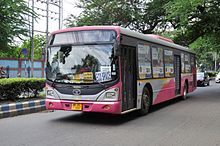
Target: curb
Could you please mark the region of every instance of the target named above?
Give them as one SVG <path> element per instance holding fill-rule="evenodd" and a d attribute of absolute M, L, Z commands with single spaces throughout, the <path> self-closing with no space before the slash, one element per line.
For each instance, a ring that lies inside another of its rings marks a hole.
<path fill-rule="evenodd" d="M 22 102 L 18 102 L 9 104 L 4 104 L 0 105 L 0 119 L 2 118 L 11 117 L 19 115 L 29 114 L 30 113 L 34 113 L 45 110 L 46 109 L 45 106 L 45 99 L 41 100 L 35 100 Z"/>

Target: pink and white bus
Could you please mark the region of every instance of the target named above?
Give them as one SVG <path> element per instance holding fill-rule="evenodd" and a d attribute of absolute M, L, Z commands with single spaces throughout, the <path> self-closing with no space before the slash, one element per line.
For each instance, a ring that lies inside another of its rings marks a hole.
<path fill-rule="evenodd" d="M 183 47 L 174 43 L 170 40 L 156 35 L 147 35 L 139 33 L 117 26 L 85 26 L 79 27 L 69 28 L 53 32 L 50 37 L 47 50 L 46 76 L 47 80 L 46 85 L 46 108 L 50 110 L 62 110 L 88 112 L 97 112 L 117 114 L 122 114 L 137 110 L 142 114 L 147 114 L 151 105 L 153 105 L 181 96 L 186 99 L 188 93 L 196 90 L 196 73 L 195 54 L 191 52 L 188 48 Z"/>

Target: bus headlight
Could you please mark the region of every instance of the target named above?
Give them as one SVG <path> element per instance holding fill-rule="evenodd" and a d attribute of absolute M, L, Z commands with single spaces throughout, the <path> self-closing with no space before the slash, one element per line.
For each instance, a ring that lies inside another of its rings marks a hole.
<path fill-rule="evenodd" d="M 59 99 L 57 95 L 54 90 L 50 89 L 47 89 L 46 92 L 46 98 Z"/>
<path fill-rule="evenodd" d="M 113 88 L 108 90 L 98 98 L 98 101 L 117 101 L 119 96 L 119 88 Z"/>
<path fill-rule="evenodd" d="M 114 92 L 106 92 L 106 98 L 109 99 L 116 99 L 116 93 Z"/>
<path fill-rule="evenodd" d="M 54 91 L 52 90 L 47 90 L 47 96 L 53 96 L 54 98 Z"/>

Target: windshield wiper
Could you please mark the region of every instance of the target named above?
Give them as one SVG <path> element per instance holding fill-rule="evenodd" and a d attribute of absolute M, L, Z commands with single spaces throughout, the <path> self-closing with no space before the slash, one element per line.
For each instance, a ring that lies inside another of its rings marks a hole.
<path fill-rule="evenodd" d="M 104 86 L 104 90 L 106 90 L 106 88 L 105 84 L 102 83 L 96 80 L 94 80 L 96 84 L 97 83 L 100 84 L 103 88 Z"/>
<path fill-rule="evenodd" d="M 55 82 L 62 79 L 62 75 L 59 73 L 57 73 L 54 80 L 53 81 L 51 86 L 54 87 Z"/>

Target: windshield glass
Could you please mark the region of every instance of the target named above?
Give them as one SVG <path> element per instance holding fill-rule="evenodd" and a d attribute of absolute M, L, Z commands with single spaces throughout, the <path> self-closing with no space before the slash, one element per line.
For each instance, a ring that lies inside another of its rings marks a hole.
<path fill-rule="evenodd" d="M 60 33 L 53 35 L 53 37 L 50 43 L 50 45 L 68 44 L 86 43 L 101 42 L 113 42 L 116 37 L 116 32 L 112 30 L 89 30 L 85 31 L 86 30 L 82 31 L 76 31 Z"/>
<path fill-rule="evenodd" d="M 115 79 L 117 75 L 116 70 L 116 66 L 114 58 L 112 53 L 113 45 L 111 44 L 103 45 L 93 45 L 65 46 L 49 47 L 48 50 L 48 59 L 46 72 L 47 76 L 48 79 L 54 81 L 58 82 L 73 83 L 92 83 L 105 82 L 110 81 Z"/>

